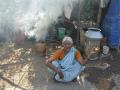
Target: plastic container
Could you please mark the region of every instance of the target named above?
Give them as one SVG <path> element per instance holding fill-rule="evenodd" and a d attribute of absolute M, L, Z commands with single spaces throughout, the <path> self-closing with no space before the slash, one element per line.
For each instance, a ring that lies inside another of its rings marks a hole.
<path fill-rule="evenodd" d="M 109 52 L 109 47 L 107 46 L 103 46 L 103 54 L 108 54 Z"/>
<path fill-rule="evenodd" d="M 59 39 L 63 39 L 65 35 L 65 28 L 58 28 L 58 35 Z"/>

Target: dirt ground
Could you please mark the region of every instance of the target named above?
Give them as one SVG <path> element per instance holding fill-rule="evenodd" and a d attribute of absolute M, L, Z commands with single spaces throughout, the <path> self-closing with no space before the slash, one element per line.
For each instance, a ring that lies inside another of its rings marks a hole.
<path fill-rule="evenodd" d="M 82 74 L 81 73 L 80 78 L 79 80 L 68 83 L 59 83 L 55 82 L 52 78 L 52 73 L 48 72 L 48 70 L 44 63 L 45 59 L 45 56 L 42 56 L 38 53 L 37 53 L 32 49 L 34 44 L 33 42 L 28 41 L 23 44 L 17 47 L 12 44 L 8 43 L 1 43 L 0 46 L 0 90 L 120 90 L 120 64 L 120 54 L 113 50 L 110 51 L 110 55 L 106 57 L 100 59 L 96 61 L 90 61 L 89 64 L 93 65 L 93 67 L 86 67 L 86 68 Z M 107 63 L 111 66 L 109 68 L 103 69 L 95 67 L 94 66 L 95 65 L 99 64 L 97 63 Z"/>

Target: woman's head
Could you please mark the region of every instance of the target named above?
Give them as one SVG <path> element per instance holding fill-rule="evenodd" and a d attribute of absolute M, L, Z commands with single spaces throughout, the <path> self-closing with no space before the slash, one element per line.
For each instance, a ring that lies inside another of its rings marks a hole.
<path fill-rule="evenodd" d="M 63 38 L 62 43 L 63 46 L 65 50 L 69 50 L 72 46 L 73 45 L 73 41 L 71 37 L 67 36 Z"/>

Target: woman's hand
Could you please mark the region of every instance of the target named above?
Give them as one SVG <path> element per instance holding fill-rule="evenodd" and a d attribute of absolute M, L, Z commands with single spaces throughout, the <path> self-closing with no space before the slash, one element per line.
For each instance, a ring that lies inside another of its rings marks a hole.
<path fill-rule="evenodd" d="M 83 65 L 87 63 L 88 59 L 84 56 L 82 57 L 78 60 L 79 63 Z"/>
<path fill-rule="evenodd" d="M 61 79 L 65 77 L 64 76 L 61 70 L 53 65 L 49 60 L 46 60 L 45 64 L 51 69 L 57 73 L 58 73 Z"/>
<path fill-rule="evenodd" d="M 64 76 L 61 70 L 58 69 L 57 73 L 59 74 L 61 80 L 62 79 L 64 78 Z"/>

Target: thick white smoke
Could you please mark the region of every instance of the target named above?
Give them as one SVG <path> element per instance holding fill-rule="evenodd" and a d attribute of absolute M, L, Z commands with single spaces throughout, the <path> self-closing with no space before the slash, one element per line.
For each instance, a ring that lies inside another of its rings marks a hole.
<path fill-rule="evenodd" d="M 0 33 L 2 33 L 6 30 L 7 32 L 9 31 L 10 33 L 13 32 L 12 34 L 18 30 L 22 30 L 23 31 L 27 34 L 31 36 L 35 36 L 36 40 L 41 40 L 45 39 L 45 37 L 47 33 L 47 31 L 50 25 L 56 22 L 57 22 L 58 17 L 62 15 L 64 11 L 66 17 L 69 18 L 74 5 L 77 3 L 81 3 L 79 2 L 83 0 L 6 0 L 2 1 L 2 0 L 0 2 Z M 5 33 L 7 37 L 9 35 L 6 33 Z"/>

